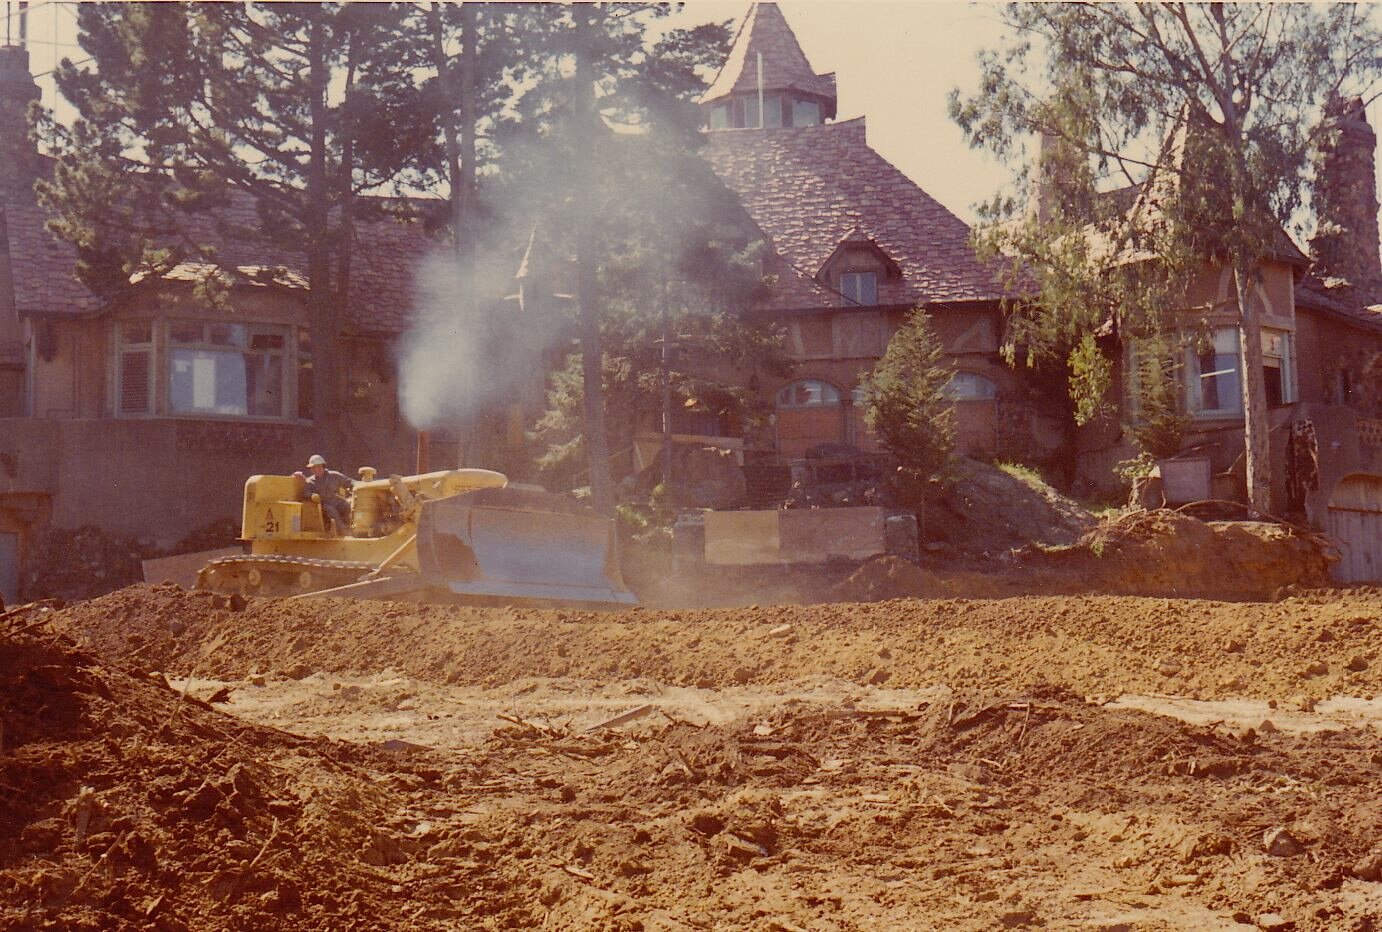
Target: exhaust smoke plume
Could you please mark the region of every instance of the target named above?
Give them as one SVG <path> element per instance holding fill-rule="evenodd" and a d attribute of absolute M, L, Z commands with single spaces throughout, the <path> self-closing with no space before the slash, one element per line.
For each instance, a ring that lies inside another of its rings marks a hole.
<path fill-rule="evenodd" d="M 403 413 L 411 425 L 423 431 L 453 425 L 473 415 L 479 406 L 481 386 L 495 374 L 483 372 L 483 317 L 475 306 L 476 295 L 483 293 L 474 283 L 467 289 L 459 264 L 452 254 L 431 255 L 422 265 L 415 286 L 416 311 L 412 328 L 401 341 L 399 355 L 399 393 Z"/>

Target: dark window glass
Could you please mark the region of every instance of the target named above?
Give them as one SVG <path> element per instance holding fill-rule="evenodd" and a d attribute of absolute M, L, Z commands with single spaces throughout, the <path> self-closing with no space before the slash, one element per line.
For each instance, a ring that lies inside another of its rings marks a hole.
<path fill-rule="evenodd" d="M 871 306 L 877 304 L 877 277 L 875 272 L 846 272 L 841 275 L 841 285 L 840 290 L 843 297 L 843 303 L 847 306 Z"/>

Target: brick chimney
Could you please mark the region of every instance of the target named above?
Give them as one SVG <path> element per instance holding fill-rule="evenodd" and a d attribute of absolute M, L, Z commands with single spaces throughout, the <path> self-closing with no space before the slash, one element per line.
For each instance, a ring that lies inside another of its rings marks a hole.
<path fill-rule="evenodd" d="M 1377 282 L 1382 276 L 1382 260 L 1379 256 L 1379 234 L 1375 163 L 1377 135 L 1368 123 L 1362 99 L 1356 98 L 1334 98 L 1325 106 L 1324 119 L 1332 127 L 1325 135 L 1317 156 L 1314 202 L 1318 225 L 1309 245 L 1317 274 L 1326 280 L 1337 279 L 1337 284 L 1358 287 Z"/>
<path fill-rule="evenodd" d="M 0 192 L 10 195 L 27 191 L 38 173 L 39 159 L 36 146 L 29 138 L 27 112 L 31 102 L 40 99 L 41 93 L 30 72 L 29 50 L 20 46 L 0 46 Z"/>

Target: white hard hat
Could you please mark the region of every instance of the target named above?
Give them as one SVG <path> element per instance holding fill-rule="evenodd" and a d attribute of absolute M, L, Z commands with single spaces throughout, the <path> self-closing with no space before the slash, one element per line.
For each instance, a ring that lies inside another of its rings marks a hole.
<path fill-rule="evenodd" d="M 326 462 L 325 458 L 319 454 L 313 454 L 309 459 L 307 465 L 309 467 L 320 465 L 325 466 Z"/>

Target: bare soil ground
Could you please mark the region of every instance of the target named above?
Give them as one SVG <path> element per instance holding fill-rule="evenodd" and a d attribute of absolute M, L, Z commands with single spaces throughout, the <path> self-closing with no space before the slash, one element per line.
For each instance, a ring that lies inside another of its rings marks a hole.
<path fill-rule="evenodd" d="M 1373 929 L 1382 919 L 1382 648 L 1382 593 L 1305 590 L 1276 602 L 1233 603 L 1127 596 L 915 600 L 605 614 L 308 600 L 235 603 L 170 587 L 138 586 L 59 610 L 11 611 L 0 626 L 0 928 L 313 929 L 1066 929 Z"/>

